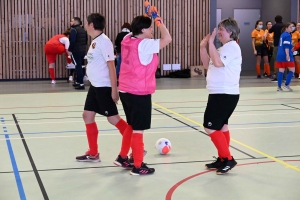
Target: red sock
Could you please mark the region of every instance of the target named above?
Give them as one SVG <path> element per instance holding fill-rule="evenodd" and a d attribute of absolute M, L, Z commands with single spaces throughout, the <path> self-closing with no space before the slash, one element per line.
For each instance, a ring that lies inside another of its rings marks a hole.
<path fill-rule="evenodd" d="M 229 149 L 228 144 L 224 135 L 222 131 L 216 131 L 209 135 L 210 136 L 212 141 L 216 147 L 218 151 L 219 155 L 220 153 L 220 158 L 229 158 L 227 159 L 232 160 Z"/>
<path fill-rule="evenodd" d="M 49 70 L 50 76 L 52 80 L 55 80 L 55 75 L 54 68 L 49 68 Z"/>
<path fill-rule="evenodd" d="M 269 64 L 265 64 L 265 71 L 269 77 L 271 75 L 270 66 Z"/>
<path fill-rule="evenodd" d="M 121 134 L 122 136 L 127 127 L 128 126 L 127 122 L 126 122 L 122 119 L 120 119 L 118 123 L 115 125 L 118 129 Z"/>
<path fill-rule="evenodd" d="M 96 156 L 94 155 L 98 154 L 98 131 L 97 124 L 94 122 L 90 124 L 86 124 L 86 131 L 89 147 L 89 154 L 93 156 Z"/>
<path fill-rule="evenodd" d="M 132 136 L 133 131 L 131 126 L 129 125 L 128 125 L 123 135 L 122 140 L 122 144 L 120 154 L 121 157 L 123 158 L 127 157 L 127 155 L 130 149 L 131 144 Z"/>
<path fill-rule="evenodd" d="M 131 141 L 131 146 L 134 159 L 134 165 L 136 168 L 140 168 L 143 161 L 144 147 L 143 138 L 143 134 L 137 133 L 133 133 Z"/>
<path fill-rule="evenodd" d="M 260 75 L 261 73 L 260 69 L 260 65 L 256 65 L 256 69 L 257 75 Z"/>
<path fill-rule="evenodd" d="M 230 142 L 230 134 L 229 130 L 225 132 L 223 132 L 223 133 L 226 139 L 228 146 L 229 148 Z"/>

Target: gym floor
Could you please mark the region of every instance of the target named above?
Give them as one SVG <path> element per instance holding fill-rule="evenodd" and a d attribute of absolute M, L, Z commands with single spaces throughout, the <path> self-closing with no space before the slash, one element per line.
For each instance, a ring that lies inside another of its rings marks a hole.
<path fill-rule="evenodd" d="M 159 200 L 197 200 L 201 199 L 210 200 L 220 199 L 225 200 L 299 200 L 300 192 L 299 186 L 300 176 L 300 79 L 293 79 L 291 86 L 295 92 L 276 92 L 277 84 L 270 82 L 270 79 L 257 79 L 253 76 L 242 76 L 240 101 L 230 120 L 231 142 L 231 153 L 239 164 L 226 175 L 216 175 L 215 171 L 205 169 L 204 164 L 212 162 L 217 154 L 215 147 L 204 131 L 202 125 L 203 117 L 208 95 L 205 78 L 176 79 L 162 78 L 157 80 L 157 91 L 153 96 L 152 129 L 145 131 L 145 148 L 148 152 L 144 161 L 156 169 L 155 175 L 141 176 L 131 176 L 127 170 L 114 166 L 113 162 L 119 153 L 121 141 L 121 137 L 117 130 L 107 122 L 106 118 L 98 115 L 96 119 L 99 130 L 99 146 L 101 163 L 76 163 L 75 156 L 82 155 L 88 148 L 82 116 L 83 107 L 88 87 L 83 91 L 75 91 L 70 83 L 62 80 L 53 85 L 48 81 L 4 82 L 0 83 L 0 121 L 1 125 L 0 136 L 0 200 L 39 200 L 43 199 L 64 200 L 92 200 L 96 199 L 107 200 L 132 199 Z M 154 146 L 158 138 L 168 138 L 172 144 L 172 151 L 166 155 L 159 155 Z M 118 108 L 121 116 L 125 118 L 120 102 Z"/>

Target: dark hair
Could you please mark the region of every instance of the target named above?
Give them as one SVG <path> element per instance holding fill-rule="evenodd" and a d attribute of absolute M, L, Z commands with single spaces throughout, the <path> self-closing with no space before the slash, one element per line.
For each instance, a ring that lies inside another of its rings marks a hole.
<path fill-rule="evenodd" d="M 130 30 L 131 30 L 131 25 L 129 23 L 125 22 L 122 26 L 121 29 L 126 28 Z"/>
<path fill-rule="evenodd" d="M 268 21 L 266 22 L 266 26 L 267 26 L 269 22 L 271 22 L 273 25 L 272 21 Z"/>
<path fill-rule="evenodd" d="M 146 29 L 150 27 L 151 27 L 152 21 L 149 17 L 143 16 L 138 16 L 134 18 L 131 24 L 132 32 L 134 36 L 141 34 L 142 34 L 142 29 Z"/>
<path fill-rule="evenodd" d="M 282 16 L 278 15 L 275 17 L 275 22 L 277 23 L 282 22 Z"/>
<path fill-rule="evenodd" d="M 73 17 L 74 21 L 76 21 L 80 24 L 78 25 L 82 25 L 82 22 L 80 18 L 78 17 Z"/>
<path fill-rule="evenodd" d="M 88 15 L 87 20 L 88 24 L 93 23 L 95 31 L 96 30 L 104 31 L 102 30 L 104 29 L 106 25 L 106 21 L 104 16 L 98 13 L 90 13 L 92 14 Z"/>
<path fill-rule="evenodd" d="M 262 20 L 257 20 L 255 26 L 256 29 L 258 27 L 256 26 L 260 23 L 258 22 L 262 22 Z"/>
<path fill-rule="evenodd" d="M 295 29 L 294 31 L 292 31 L 293 34 L 296 30 L 296 24 L 295 22 L 290 22 L 294 25 Z"/>
<path fill-rule="evenodd" d="M 282 27 L 281 33 L 285 32 L 288 27 L 292 24 L 294 23 L 288 22 L 285 24 L 284 23 L 283 29 Z"/>
<path fill-rule="evenodd" d="M 66 36 L 70 35 L 70 28 L 68 28 L 68 30 L 67 28 L 63 34 Z"/>
<path fill-rule="evenodd" d="M 225 28 L 228 33 L 231 32 L 230 38 L 231 38 L 236 41 L 238 40 L 239 36 L 240 30 L 238 26 L 238 24 L 235 19 L 231 18 L 229 18 L 222 20 L 218 25 L 218 29 L 221 26 Z"/>

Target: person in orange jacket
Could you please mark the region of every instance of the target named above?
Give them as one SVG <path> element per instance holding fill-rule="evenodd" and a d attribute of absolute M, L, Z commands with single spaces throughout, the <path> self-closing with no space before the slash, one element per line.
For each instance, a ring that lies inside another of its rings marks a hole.
<path fill-rule="evenodd" d="M 294 49 L 293 47 L 293 52 L 295 63 L 295 77 L 300 79 L 300 75 L 299 77 L 300 71 L 300 50 L 299 46 L 300 38 L 300 23 L 295 24 L 297 23 L 292 22 L 296 28 L 294 28 L 294 31 L 292 33 L 292 42 Z"/>
<path fill-rule="evenodd" d="M 268 30 L 272 27 L 272 23 L 271 21 L 267 21 L 266 24 L 266 28 L 264 38 L 264 42 L 265 48 L 267 48 L 269 64 L 271 61 L 272 56 L 273 58 L 274 39 L 274 33 L 269 33 Z M 265 64 L 264 67 L 264 76 L 267 77 L 271 78 L 271 70 L 269 66 Z M 274 69 L 274 73 L 276 73 L 276 69 Z"/>
<path fill-rule="evenodd" d="M 264 44 L 265 31 L 261 28 L 263 28 L 263 22 L 260 20 L 258 20 L 255 25 L 255 29 L 253 30 L 251 34 L 252 40 L 252 46 L 254 54 L 256 57 L 256 66 L 257 78 L 261 78 L 261 72 L 260 67 L 261 59 L 263 58 L 265 65 L 266 69 L 269 69 L 270 67 L 268 57 L 268 51 L 265 45 Z M 269 73 L 268 75 L 270 75 Z"/>

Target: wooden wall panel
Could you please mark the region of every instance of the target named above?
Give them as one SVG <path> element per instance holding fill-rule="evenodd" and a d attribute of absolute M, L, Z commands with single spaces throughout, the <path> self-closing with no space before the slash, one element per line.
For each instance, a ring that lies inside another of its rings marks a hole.
<path fill-rule="evenodd" d="M 87 15 L 93 12 L 98 12 L 104 15 L 107 20 L 107 25 L 105 31 L 109 38 L 114 42 L 116 36 L 120 30 L 123 23 L 128 22 L 130 23 L 135 16 L 143 14 L 143 0 L 54 0 L 0 0 L 1 19 L 0 30 L 0 80 L 15 79 L 44 79 L 49 78 L 47 61 L 44 52 L 44 44 L 53 36 L 62 32 L 70 26 L 70 21 L 72 17 L 78 16 L 84 21 Z M 171 44 L 161 51 L 160 56 L 160 65 L 177 63 L 181 64 L 181 68 L 185 69 L 192 65 L 200 65 L 199 47 L 200 41 L 209 31 L 209 0 L 175 0 L 171 1 L 161 0 L 150 0 L 151 5 L 156 5 L 164 21 L 172 36 L 173 40 Z M 66 61 L 64 56 L 58 56 L 56 64 L 56 78 L 63 78 L 67 77 L 67 72 L 65 68 Z M 155 31 L 154 36 L 159 38 L 160 34 L 155 26 Z M 163 71 L 162 75 L 168 75 L 169 71 Z"/>

